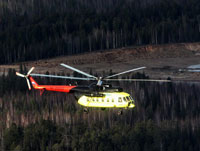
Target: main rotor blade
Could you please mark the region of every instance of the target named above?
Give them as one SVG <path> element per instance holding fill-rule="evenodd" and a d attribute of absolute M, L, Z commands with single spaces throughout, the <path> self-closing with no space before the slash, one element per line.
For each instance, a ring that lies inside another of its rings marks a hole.
<path fill-rule="evenodd" d="M 29 90 L 31 90 L 31 87 L 29 79 L 26 77 L 27 82 Z"/>
<path fill-rule="evenodd" d="M 132 81 L 145 82 L 173 82 L 170 80 L 158 80 L 154 79 L 156 80 L 152 79 L 103 79 L 106 81 Z"/>
<path fill-rule="evenodd" d="M 20 73 L 16 72 L 16 75 L 24 78 L 26 76 Z"/>
<path fill-rule="evenodd" d="M 103 79 L 106 79 L 120 75 L 131 72 L 139 70 L 146 68 L 147 67 L 140 67 L 138 68 L 137 68 L 129 70 L 122 72 L 109 76 L 108 76 Z"/>
<path fill-rule="evenodd" d="M 86 81 L 92 80 L 96 80 L 92 78 L 86 78 L 74 77 L 62 76 L 52 75 L 38 74 L 29 74 L 32 76 L 43 77 L 56 78 L 68 79 L 75 80 L 88 80 Z"/>
<path fill-rule="evenodd" d="M 62 66 L 77 72 L 88 77 L 97 79 L 98 78 L 94 76 L 84 72 L 80 70 L 70 66 L 63 63 L 59 65 L 61 65 Z"/>
<path fill-rule="evenodd" d="M 33 67 L 28 71 L 27 75 L 31 75 L 29 74 L 33 71 L 35 67 Z"/>

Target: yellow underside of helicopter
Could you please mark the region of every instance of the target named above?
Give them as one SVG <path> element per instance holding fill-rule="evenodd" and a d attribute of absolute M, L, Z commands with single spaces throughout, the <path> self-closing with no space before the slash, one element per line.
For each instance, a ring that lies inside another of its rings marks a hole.
<path fill-rule="evenodd" d="M 112 107 L 121 108 L 131 108 L 135 107 L 134 101 L 131 96 L 127 93 L 123 92 L 107 92 L 105 93 L 100 93 L 104 95 L 105 96 L 100 97 L 96 97 L 86 96 L 84 95 L 79 98 L 78 103 L 83 106 L 88 107 L 92 107 L 109 108 L 114 108 Z"/>

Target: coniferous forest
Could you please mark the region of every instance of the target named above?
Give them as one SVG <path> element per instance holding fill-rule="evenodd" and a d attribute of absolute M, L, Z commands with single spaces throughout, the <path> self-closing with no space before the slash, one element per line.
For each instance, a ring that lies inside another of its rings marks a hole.
<path fill-rule="evenodd" d="M 30 151 L 34 150 L 41 151 L 45 151 L 88 150 L 96 151 L 109 150 L 117 150 L 127 151 L 125 150 L 145 151 L 149 150 L 156 151 L 181 151 L 185 150 L 198 151 L 200 147 L 199 143 L 200 139 L 200 96 L 200 83 L 192 82 L 156 83 L 152 82 L 135 82 L 113 83 L 113 85 L 120 85 L 127 92 L 131 94 L 134 98 L 136 106 L 134 109 L 123 109 L 123 115 L 118 116 L 117 109 L 108 109 L 104 110 L 91 108 L 88 114 L 84 113 L 83 109 L 76 101 L 73 95 L 63 93 L 45 92 L 40 97 L 40 92 L 32 90 L 28 91 L 26 82 L 24 79 L 16 77 L 14 70 L 10 70 L 8 75 L 1 75 L 0 80 L 1 87 L 0 94 L 0 116 L 1 120 L 0 127 L 0 142 L 2 150 L 15 150 Z M 42 78 L 44 79 L 37 78 L 36 81 L 41 84 L 65 84 L 71 82 L 55 79 Z M 137 78 L 149 78 L 143 73 L 137 73 L 131 76 Z M 26 73 L 27 71 L 25 67 L 21 66 L 21 72 Z"/>
<path fill-rule="evenodd" d="M 34 60 L 53 57 L 63 55 L 68 55 L 93 51 L 125 47 L 135 45 L 172 43 L 181 42 L 195 42 L 200 40 L 200 5 L 199 0 L 83 0 L 25 0 L 1 0 L 0 3 L 0 63 L 3 64 L 21 61 Z"/>
<path fill-rule="evenodd" d="M 15 70 L 11 69 L 6 73 L 0 74 L 0 150 L 5 151 L 77 151 L 81 150 L 96 151 L 108 151 L 112 150 L 117 151 L 151 151 L 200 151 L 200 85 L 196 82 L 180 82 L 166 83 L 144 82 L 113 82 L 112 85 L 118 85 L 133 96 L 136 106 L 134 109 L 128 109 L 123 111 L 123 115 L 117 115 L 117 109 L 108 109 L 104 110 L 91 108 L 88 114 L 84 113 L 83 109 L 76 101 L 72 94 L 45 92 L 40 96 L 40 92 L 33 90 L 28 92 L 26 80 L 19 78 L 15 75 Z M 8 64 L 25 61 L 35 60 L 64 55 L 69 55 L 95 51 L 151 44 L 161 44 L 185 42 L 195 42 L 200 41 L 200 0 L 0 0 L 0 64 Z M 68 84 L 72 82 L 58 79 L 36 78 L 36 81 L 40 84 Z M 143 72 L 127 76 L 135 78 L 148 78 Z M 21 65 L 19 73 L 27 73 L 26 66 Z M 60 73 L 63 75 L 69 75 L 66 73 Z"/>

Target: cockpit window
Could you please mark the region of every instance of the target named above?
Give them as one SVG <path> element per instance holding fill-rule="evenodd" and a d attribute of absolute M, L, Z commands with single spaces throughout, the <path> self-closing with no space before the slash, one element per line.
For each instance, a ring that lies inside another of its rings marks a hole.
<path fill-rule="evenodd" d="M 130 101 L 130 98 L 128 96 L 126 97 L 127 101 Z"/>
<path fill-rule="evenodd" d="M 129 96 L 132 103 L 134 103 L 134 101 L 132 97 L 130 96 Z"/>
<path fill-rule="evenodd" d="M 127 102 L 126 98 L 124 97 L 123 96 L 123 101 L 126 102 Z"/>

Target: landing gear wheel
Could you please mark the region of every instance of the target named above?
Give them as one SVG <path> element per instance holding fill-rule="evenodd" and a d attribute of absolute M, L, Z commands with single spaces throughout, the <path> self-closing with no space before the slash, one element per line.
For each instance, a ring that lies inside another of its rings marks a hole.
<path fill-rule="evenodd" d="M 84 108 L 83 112 L 84 110 L 84 113 L 88 114 L 89 111 L 88 108 Z"/>
<path fill-rule="evenodd" d="M 120 109 L 118 112 L 118 115 L 122 115 L 123 113 L 122 109 L 121 111 Z"/>

